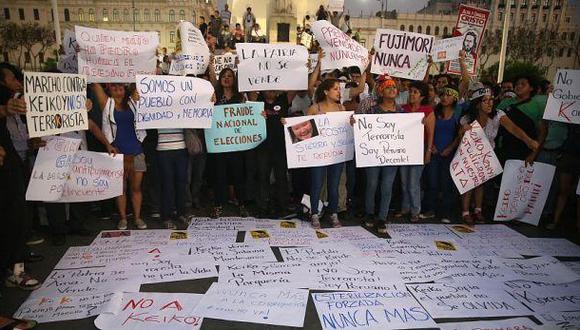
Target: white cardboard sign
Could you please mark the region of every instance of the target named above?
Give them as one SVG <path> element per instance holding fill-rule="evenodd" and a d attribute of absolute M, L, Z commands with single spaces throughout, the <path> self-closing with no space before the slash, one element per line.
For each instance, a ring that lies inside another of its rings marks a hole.
<path fill-rule="evenodd" d="M 580 280 L 580 275 L 575 272 L 558 260 L 552 257 L 545 256 L 531 259 L 504 259 L 500 260 L 503 264 L 517 274 L 519 279 L 539 282 L 556 283 L 568 283 Z"/>
<path fill-rule="evenodd" d="M 433 62 L 443 62 L 459 58 L 459 53 L 463 47 L 464 36 L 459 36 L 457 37 L 442 39 L 435 40 L 431 54 Z"/>
<path fill-rule="evenodd" d="M 311 29 L 316 39 L 319 43 L 325 53 L 325 57 L 322 58 L 321 69 L 323 71 L 335 69 L 341 69 L 345 67 L 358 66 L 363 73 L 369 64 L 368 54 L 368 50 L 338 28 L 333 26 L 328 20 L 320 20 L 313 23 Z"/>
<path fill-rule="evenodd" d="M 226 53 L 226 54 L 214 56 L 214 69 L 216 76 L 217 77 L 218 77 L 221 71 L 226 68 L 232 69 L 235 72 L 237 72 L 237 55 L 235 55 L 231 53 Z"/>
<path fill-rule="evenodd" d="M 179 53 L 174 59 L 171 64 L 169 73 L 172 75 L 201 74 L 205 73 L 209 64 L 210 55 L 210 51 L 203 35 L 199 29 L 190 22 L 186 21 L 180 21 L 178 28 L 178 44 L 176 45 L 176 49 Z"/>
<path fill-rule="evenodd" d="M 491 330 L 505 330 L 510 329 L 514 330 L 518 329 L 523 330 L 539 330 L 544 328 L 538 325 L 529 318 L 510 318 L 512 319 L 486 321 L 482 320 L 478 321 L 466 322 L 438 323 L 437 326 L 442 330 L 480 330 L 484 329 Z"/>
<path fill-rule="evenodd" d="M 554 85 L 554 91 L 549 94 L 543 118 L 545 119 L 575 124 L 580 124 L 580 102 L 577 101 L 580 100 L 580 70 L 573 70 L 559 69 L 556 74 Z"/>

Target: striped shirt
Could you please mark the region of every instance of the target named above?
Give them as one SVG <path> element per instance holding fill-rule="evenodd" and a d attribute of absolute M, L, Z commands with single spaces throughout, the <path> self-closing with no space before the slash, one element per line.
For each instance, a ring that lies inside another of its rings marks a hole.
<path fill-rule="evenodd" d="M 158 129 L 158 141 L 156 150 L 159 151 L 178 150 L 186 148 L 183 129 Z"/>

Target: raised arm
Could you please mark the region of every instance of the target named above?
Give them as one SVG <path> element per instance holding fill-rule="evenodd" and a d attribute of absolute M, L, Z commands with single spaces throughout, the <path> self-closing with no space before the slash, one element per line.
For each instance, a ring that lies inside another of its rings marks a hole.
<path fill-rule="evenodd" d="M 318 61 L 316 66 L 314 70 L 311 74 L 309 78 L 308 88 L 308 92 L 310 96 L 313 96 L 315 89 L 316 83 L 320 74 L 321 68 L 322 58 L 324 58 L 324 52 L 320 47 L 318 54 Z"/>
<path fill-rule="evenodd" d="M 362 73 L 360 79 L 359 79 L 357 87 L 350 88 L 350 92 L 349 95 L 351 99 L 355 98 L 361 94 L 364 91 L 365 83 L 367 79 L 367 75 L 366 71 Z"/>
<path fill-rule="evenodd" d="M 428 66 L 424 77 L 423 80 L 424 83 L 428 83 L 429 82 L 430 70 L 433 64 L 432 58 L 431 55 L 428 55 L 427 62 L 428 62 Z"/>
<path fill-rule="evenodd" d="M 217 79 L 215 71 L 214 59 L 214 55 L 212 54 L 210 54 L 210 56 L 208 68 L 209 72 L 208 72 L 211 84 L 212 83 L 215 87 L 217 83 Z"/>
<path fill-rule="evenodd" d="M 469 84 L 471 79 L 471 77 L 467 69 L 467 67 L 465 63 L 465 58 L 466 54 L 464 50 L 461 50 L 459 54 L 459 62 L 461 70 L 461 79 L 459 85 L 459 89 L 460 97 L 466 97 L 469 88 Z"/>
<path fill-rule="evenodd" d="M 99 83 L 92 83 L 91 86 L 93 92 L 97 100 L 97 102 L 101 110 L 105 108 L 108 98 L 108 97 L 105 92 L 103 86 Z"/>

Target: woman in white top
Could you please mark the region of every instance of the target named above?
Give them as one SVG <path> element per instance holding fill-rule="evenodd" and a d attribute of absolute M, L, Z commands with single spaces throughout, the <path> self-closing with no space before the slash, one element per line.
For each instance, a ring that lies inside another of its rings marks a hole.
<path fill-rule="evenodd" d="M 482 88 L 477 90 L 472 94 L 468 113 L 459 120 L 462 127 L 460 135 L 458 139 L 467 131 L 471 129 L 471 123 L 477 121 L 483 129 L 488 140 L 493 148 L 495 148 L 495 141 L 500 125 L 513 135 L 517 137 L 524 142 L 530 149 L 535 150 L 539 147 L 539 143 L 528 136 L 521 128 L 514 124 L 502 110 L 496 110 L 493 103 L 494 99 L 492 92 L 489 88 Z M 480 185 L 473 190 L 469 191 L 462 195 L 462 219 L 466 224 L 471 225 L 475 222 L 480 223 L 484 223 L 485 219 L 482 214 L 482 207 L 484 195 L 484 185 Z M 475 191 L 475 209 L 472 217 L 469 212 L 471 197 L 473 191 Z"/>

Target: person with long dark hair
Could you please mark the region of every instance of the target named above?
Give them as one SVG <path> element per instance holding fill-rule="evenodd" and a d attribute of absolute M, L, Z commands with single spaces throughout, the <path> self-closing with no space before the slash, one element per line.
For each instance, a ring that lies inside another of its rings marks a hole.
<path fill-rule="evenodd" d="M 462 127 L 460 135 L 471 129 L 471 123 L 477 121 L 483 129 L 488 140 L 493 148 L 495 148 L 495 140 L 500 126 L 507 130 L 511 134 L 515 136 L 524 143 L 529 149 L 534 151 L 539 148 L 539 143 L 530 137 L 518 126 L 501 110 L 496 110 L 493 103 L 494 99 L 492 92 L 489 88 L 482 88 L 473 92 L 468 113 L 459 120 Z M 475 222 L 480 223 L 484 223 L 485 219 L 482 213 L 482 208 L 485 184 L 477 187 L 473 190 L 469 191 L 462 195 L 462 219 L 466 224 L 471 225 Z M 470 214 L 471 195 L 475 192 L 475 208 L 473 214 Z"/>

